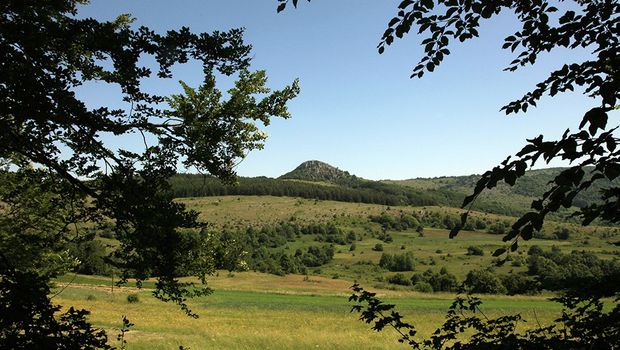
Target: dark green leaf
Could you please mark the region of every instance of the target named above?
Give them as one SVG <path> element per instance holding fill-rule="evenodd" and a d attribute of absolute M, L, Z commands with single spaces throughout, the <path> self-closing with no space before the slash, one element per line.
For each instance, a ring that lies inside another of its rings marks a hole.
<path fill-rule="evenodd" d="M 495 250 L 493 254 L 492 255 L 493 257 L 497 257 L 505 253 L 506 251 L 506 249 L 504 248 L 500 248 L 496 250 Z"/>

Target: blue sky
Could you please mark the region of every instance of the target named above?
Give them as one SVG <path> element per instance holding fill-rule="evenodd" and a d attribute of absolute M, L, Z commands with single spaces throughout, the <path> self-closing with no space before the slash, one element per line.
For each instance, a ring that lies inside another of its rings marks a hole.
<path fill-rule="evenodd" d="M 135 25 L 145 25 L 160 33 L 187 25 L 194 32 L 208 32 L 238 27 L 246 28 L 245 41 L 253 46 L 252 69 L 267 69 L 271 88 L 280 88 L 299 77 L 302 92 L 290 105 L 292 119 L 275 121 L 265 130 L 269 135 L 264 150 L 252 152 L 236 169 L 241 176 L 279 176 L 306 160 L 318 159 L 368 179 L 401 179 L 482 173 L 517 151 L 525 144 L 525 140 L 542 134 L 551 138 L 560 136 L 566 128 L 576 129 L 584 112 L 597 102 L 574 93 L 543 99 L 539 106 L 525 114 L 506 116 L 499 111 L 503 105 L 527 92 L 550 72 L 564 64 L 583 60 L 588 52 L 559 50 L 540 58 L 536 65 L 511 73 L 501 71 L 513 58 L 509 52 L 501 49 L 503 39 L 518 29 L 514 16 L 507 13 L 482 26 L 478 39 L 450 47 L 451 53 L 437 70 L 421 79 L 409 79 L 410 72 L 422 55 L 421 36 L 411 35 L 397 41 L 382 56 L 377 53 L 376 46 L 389 20 L 396 12 L 397 1 L 356 0 L 315 0 L 276 14 L 277 0 L 144 1 L 95 0 L 81 10 L 79 15 L 109 20 L 121 13 L 131 13 L 137 20 Z M 167 81 L 153 81 L 152 90 L 163 94 L 180 93 L 179 78 L 196 87 L 202 80 L 199 67 L 190 64 L 174 69 L 175 78 Z M 118 104 L 113 90 L 87 85 L 79 94 L 90 104 Z M 128 148 L 139 147 L 142 141 L 125 138 L 114 142 L 124 142 Z"/>

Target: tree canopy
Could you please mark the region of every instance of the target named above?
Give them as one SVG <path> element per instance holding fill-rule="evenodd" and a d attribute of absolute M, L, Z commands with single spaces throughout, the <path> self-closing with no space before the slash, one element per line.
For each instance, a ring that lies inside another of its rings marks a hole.
<path fill-rule="evenodd" d="M 92 239 L 79 223 L 112 223 L 120 246 L 110 255 L 110 262 L 122 270 L 122 279 L 157 277 L 155 297 L 177 303 L 190 315 L 194 315 L 185 303 L 188 297 L 208 293 L 210 289 L 179 282 L 177 276 L 197 275 L 203 281 L 214 268 L 212 248 L 205 227 L 196 213 L 175 202 L 167 180 L 180 166 L 191 167 L 230 182 L 234 181 L 236 163 L 252 150 L 261 148 L 266 137 L 259 125 L 267 126 L 273 117 L 289 118 L 286 103 L 299 93 L 298 81 L 273 92 L 268 86 L 265 71 L 249 71 L 251 46 L 244 43 L 242 29 L 208 33 L 194 33 L 185 27 L 159 35 L 147 27 L 134 25 L 131 15 L 121 14 L 113 22 L 79 17 L 79 8 L 88 4 L 85 0 L 33 1 L 9 0 L 0 4 L 0 173 L 2 180 L 0 234 L 0 269 L 2 285 L 3 318 L 14 305 L 15 288 L 32 285 L 25 295 L 48 309 L 33 308 L 19 320 L 4 320 L 14 339 L 32 334 L 24 326 L 53 314 L 54 310 L 48 299 L 49 279 L 67 271 L 74 264 L 67 252 L 66 242 Z M 146 78 L 165 80 L 173 77 L 173 66 L 197 60 L 202 66 L 203 84 L 194 89 L 181 81 L 181 92 L 170 97 L 149 93 Z M 86 83 L 117 88 L 120 108 L 92 107 L 79 96 L 80 87 Z M 133 135 L 144 142 L 143 150 L 129 149 L 108 142 L 106 136 Z M 216 86 L 217 76 L 234 76 L 237 80 L 232 88 L 223 93 Z M 84 313 L 79 313 L 71 319 L 83 321 Z M 148 56 L 155 65 L 145 65 Z M 11 336 L 3 331 L 2 340 Z"/>

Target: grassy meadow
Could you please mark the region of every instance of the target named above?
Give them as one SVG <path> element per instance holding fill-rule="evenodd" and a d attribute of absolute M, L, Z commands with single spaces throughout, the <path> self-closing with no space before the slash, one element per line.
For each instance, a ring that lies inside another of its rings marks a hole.
<path fill-rule="evenodd" d="M 407 349 L 396 342 L 397 335 L 392 329 L 379 333 L 371 331 L 368 325 L 359 321 L 357 315 L 349 312 L 351 305 L 347 300 L 350 282 L 314 276 L 308 279 L 301 275 L 276 276 L 250 272 L 230 274 L 223 272 L 208 281 L 215 291 L 212 295 L 190 301 L 191 308 L 200 314 L 198 320 L 188 317 L 174 305 L 156 300 L 150 293 L 148 282 L 140 292 L 133 287 L 115 288 L 112 293 L 109 279 L 89 276 L 79 276 L 53 300 L 58 303 L 91 310 L 90 320 L 97 326 L 108 330 L 111 345 L 119 345 L 115 338 L 124 315 L 136 325 L 127 333 L 128 349 L 173 349 L 181 346 L 198 349 Z M 416 326 L 422 336 L 429 336 L 442 322 L 453 295 L 442 293 L 426 294 L 404 291 L 376 290 L 386 301 L 396 304 L 403 315 Z M 535 320 L 547 324 L 560 314 L 560 306 L 541 296 L 516 297 L 490 296 L 485 298 L 483 310 L 489 316 L 520 312 L 529 322 L 522 327 L 536 326 Z M 139 303 L 129 303 L 126 296 L 138 293 Z M 58 282 L 59 289 L 74 276 L 67 276 Z"/>
<path fill-rule="evenodd" d="M 191 300 L 189 306 L 201 316 L 197 319 L 189 318 L 175 305 L 158 301 L 151 295 L 152 281 L 146 281 L 140 291 L 130 283 L 124 288 L 114 287 L 112 278 L 81 275 L 67 275 L 57 281 L 58 294 L 53 300 L 66 307 L 73 306 L 91 310 L 90 320 L 96 325 L 109 331 L 110 343 L 119 346 L 116 337 L 124 314 L 135 325 L 127 335 L 128 349 L 172 349 L 182 346 L 194 349 L 402 349 L 408 348 L 398 343 L 396 331 L 372 332 L 369 325 L 358 321 L 358 315 L 350 313 L 350 286 L 356 281 L 368 290 L 377 292 L 385 301 L 395 304 L 406 320 L 417 327 L 421 337 L 428 336 L 440 325 L 455 293 L 420 293 L 411 288 L 385 282 L 393 273 L 377 266 L 382 253 L 399 254 L 410 251 L 415 258 L 415 269 L 406 274 L 445 267 L 462 282 L 469 270 L 494 265 L 493 250 L 504 246 L 501 236 L 479 231 L 463 231 L 456 239 L 448 240 L 448 230 L 424 228 L 423 234 L 413 231 L 389 231 L 394 241 L 387 243 L 379 240 L 371 232 L 380 230 L 379 225 L 368 220 L 368 216 L 388 212 L 432 211 L 458 213 L 458 209 L 441 207 L 388 207 L 380 205 L 311 200 L 286 197 L 252 196 L 224 196 L 220 197 L 188 198 L 180 200 L 190 208 L 198 211 L 202 220 L 207 221 L 213 229 L 268 225 L 280 222 L 311 223 L 334 223 L 343 230 L 355 232 L 358 238 L 355 250 L 350 251 L 350 245 L 336 245 L 334 259 L 323 266 L 308 269 L 308 274 L 279 276 L 254 272 L 234 272 L 220 271 L 207 281 L 214 290 L 212 295 Z M 565 252 L 573 250 L 588 250 L 605 259 L 613 259 L 619 252 L 609 241 L 618 234 L 616 228 L 596 227 L 581 228 L 571 224 L 547 222 L 548 230 L 558 226 L 569 227 L 577 233 L 564 241 L 535 239 L 522 243 L 509 262 L 495 270 L 504 273 L 523 271 L 527 268 L 525 260 L 529 246 L 536 244 L 546 250 L 555 245 Z M 532 296 L 483 295 L 483 311 L 490 316 L 520 313 L 528 322 L 519 324 L 522 329 L 550 323 L 561 314 L 561 306 L 547 299 L 554 294 L 544 293 Z M 313 234 L 299 236 L 279 249 L 291 252 L 317 243 Z M 472 245 L 484 249 L 484 256 L 467 255 L 467 248 Z M 515 220 L 513 218 L 481 213 L 471 215 L 496 220 Z M 129 303 L 126 296 L 138 293 L 139 303 Z M 372 250 L 380 242 L 384 247 L 383 252 Z M 106 239 L 105 243 L 114 244 L 114 239 Z"/>
<path fill-rule="evenodd" d="M 462 213 L 459 209 L 446 207 L 389 207 L 383 205 L 314 200 L 285 197 L 257 196 L 222 196 L 218 197 L 187 198 L 182 200 L 188 207 L 199 212 L 201 218 L 216 228 L 227 227 L 240 228 L 273 224 L 284 221 L 304 224 L 320 222 L 325 223 L 332 222 L 345 230 L 355 231 L 360 240 L 355 243 L 356 249 L 349 252 L 349 245 L 337 245 L 333 261 L 309 272 L 318 275 L 355 280 L 381 287 L 380 276 L 387 277 L 392 274 L 367 263 L 377 264 L 383 253 L 398 254 L 411 252 L 416 259 L 416 271 L 420 272 L 430 268 L 439 270 L 442 266 L 462 280 L 469 271 L 475 268 L 493 265 L 492 251 L 507 245 L 501 240 L 502 235 L 496 235 L 481 231 L 463 231 L 454 239 L 448 239 L 449 230 L 425 228 L 422 236 L 413 230 L 403 231 L 389 231 L 394 241 L 386 243 L 368 233 L 368 229 L 379 231 L 380 225 L 368 221 L 368 215 L 378 215 L 383 212 L 396 214 L 402 212 L 407 213 L 425 211 L 456 214 Z M 551 231 L 557 227 L 566 227 L 577 233 L 567 240 L 534 239 L 520 242 L 520 249 L 513 254 L 510 263 L 496 269 L 502 273 L 518 272 L 526 269 L 525 260 L 529 246 L 537 245 L 548 251 L 553 245 L 568 253 L 573 250 L 584 250 L 592 252 L 605 259 L 612 259 L 618 255 L 618 248 L 610 243 L 609 235 L 619 238 L 618 228 L 592 226 L 584 227 L 574 224 L 549 221 L 545 223 L 545 230 Z M 285 245 L 284 250 L 293 252 L 297 249 L 316 243 L 314 235 L 304 235 Z M 486 213 L 474 212 L 469 216 L 511 222 L 515 218 Z M 467 255 L 468 246 L 478 246 L 486 253 L 482 256 Z M 377 244 L 383 244 L 384 251 L 375 251 L 371 249 Z"/>

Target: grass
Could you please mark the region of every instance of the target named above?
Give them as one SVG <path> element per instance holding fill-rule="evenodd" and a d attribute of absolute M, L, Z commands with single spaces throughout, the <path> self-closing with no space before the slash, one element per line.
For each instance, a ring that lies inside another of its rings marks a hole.
<path fill-rule="evenodd" d="M 502 235 L 495 235 L 484 232 L 462 231 L 456 239 L 448 240 L 448 230 L 425 228 L 423 237 L 419 237 L 418 233 L 413 231 L 401 232 L 389 232 L 395 241 L 388 243 L 384 243 L 373 237 L 372 232 L 380 232 L 380 225 L 368 221 L 369 216 L 387 212 L 397 215 L 401 212 L 409 213 L 422 211 L 456 215 L 462 213 L 458 208 L 436 207 L 391 207 L 382 205 L 312 200 L 287 197 L 255 196 L 223 196 L 217 197 L 187 198 L 179 200 L 200 213 L 200 219 L 208 222 L 214 230 L 224 227 L 243 229 L 249 226 L 269 225 L 284 221 L 301 224 L 316 223 L 334 223 L 345 231 L 354 231 L 363 240 L 356 242 L 356 251 L 349 252 L 349 245 L 336 246 L 337 253 L 333 262 L 321 268 L 321 274 L 325 276 L 337 275 L 368 282 L 376 279 L 382 274 L 372 271 L 369 275 L 367 270 L 360 271 L 354 264 L 365 261 L 378 262 L 381 254 L 370 249 L 377 243 L 382 243 L 389 254 L 412 252 L 418 261 L 416 270 L 445 266 L 452 273 L 461 279 L 473 268 L 493 265 L 492 252 L 507 245 L 501 241 Z M 545 231 L 552 232 L 559 227 L 566 227 L 576 234 L 566 241 L 533 239 L 525 242 L 520 241 L 520 249 L 512 256 L 518 260 L 524 257 L 529 247 L 535 244 L 547 249 L 554 245 L 566 252 L 577 249 L 589 251 L 605 259 L 615 259 L 620 252 L 610 241 L 619 239 L 620 233 L 618 228 L 594 226 L 584 227 L 569 223 L 561 223 L 548 220 L 545 224 Z M 303 236 L 283 247 L 291 252 L 315 243 L 315 236 Z M 470 215 L 490 222 L 501 221 L 512 223 L 516 218 L 472 211 Z M 485 256 L 481 257 L 465 255 L 468 245 L 477 245 L 485 251 Z M 502 273 L 517 272 L 523 270 L 525 266 L 512 266 L 517 264 L 508 263 L 498 270 Z"/>
<path fill-rule="evenodd" d="M 415 231 L 389 232 L 393 239 L 390 243 L 380 242 L 374 233 L 380 231 L 379 225 L 368 222 L 368 216 L 385 212 L 433 211 L 459 213 L 459 209 L 435 207 L 415 208 L 263 196 L 229 196 L 224 197 L 190 198 L 179 200 L 200 213 L 200 218 L 210 223 L 212 228 L 259 226 L 285 221 L 300 223 L 332 222 L 347 232 L 352 229 L 361 240 L 357 241 L 355 251 L 349 251 L 349 245 L 336 245 L 334 261 L 315 269 L 309 269 L 310 276 L 296 275 L 279 276 L 250 272 L 221 272 L 209 278 L 209 285 L 216 290 L 212 295 L 191 301 L 190 306 L 202 316 L 197 320 L 187 317 L 174 305 L 153 299 L 148 289 L 154 286 L 153 281 L 146 281 L 143 285 L 146 290 L 137 291 L 131 282 L 125 288 L 112 287 L 113 279 L 95 276 L 67 275 L 57 281 L 58 289 L 66 287 L 53 301 L 63 305 L 81 307 L 92 311 L 90 318 L 95 325 L 107 329 L 113 344 L 124 314 L 136 325 L 128 334 L 129 349 L 169 349 L 181 346 L 197 349 L 407 349 L 396 342 L 397 336 L 393 330 L 376 333 L 349 312 L 351 306 L 347 300 L 352 282 L 357 281 L 369 290 L 375 291 L 387 302 L 395 304 L 408 321 L 417 326 L 420 336 L 429 336 L 441 323 L 455 294 L 443 293 L 426 294 L 414 292 L 408 287 L 390 285 L 382 281 L 392 274 L 376 266 L 382 253 L 371 250 L 377 242 L 383 244 L 385 253 L 396 254 L 411 252 L 416 260 L 415 271 L 405 272 L 406 276 L 429 268 L 437 270 L 444 266 L 461 281 L 470 269 L 494 266 L 491 252 L 504 245 L 500 236 L 481 232 L 463 232 L 451 241 L 446 230 L 426 228 L 422 237 Z M 616 259 L 619 250 L 608 241 L 618 239 L 618 230 L 595 226 L 581 229 L 570 224 L 547 222 L 548 231 L 560 226 L 567 226 L 580 232 L 566 241 L 532 239 L 522 243 L 512 260 L 524 260 L 529 246 L 536 244 L 546 249 L 555 246 L 566 252 L 573 250 L 588 250 L 605 259 Z M 549 324 L 561 314 L 560 305 L 547 300 L 550 294 L 534 296 L 483 296 L 483 311 L 490 316 L 520 313 L 529 323 L 519 323 L 522 328 L 535 327 L 538 323 Z M 280 249 L 293 253 L 295 249 L 317 244 L 315 235 L 303 235 Z M 496 270 L 500 273 L 514 273 L 526 269 L 525 263 L 518 267 L 510 263 Z M 465 253 L 471 244 L 484 249 L 485 256 L 470 256 Z M 511 221 L 515 218 L 481 213 L 472 213 L 489 219 Z M 139 303 L 128 303 L 126 296 L 131 293 L 139 293 Z"/>
<path fill-rule="evenodd" d="M 97 326 L 108 330 L 112 345 L 124 315 L 136 324 L 126 336 L 129 349 L 172 349 L 181 345 L 195 349 L 391 349 L 407 349 L 396 342 L 396 333 L 390 330 L 380 333 L 373 332 L 353 314 L 349 312 L 351 305 L 347 300 L 349 281 L 335 280 L 319 277 L 304 281 L 304 276 L 292 275 L 281 277 L 249 272 L 232 275 L 223 273 L 210 279 L 210 284 L 216 289 L 212 295 L 191 300 L 190 306 L 202 316 L 197 319 L 188 318 L 174 305 L 155 300 L 148 290 L 139 291 L 139 303 L 128 303 L 127 295 L 137 292 L 132 288 L 116 288 L 114 292 L 96 285 L 110 283 L 106 278 L 78 276 L 80 281 L 88 284 L 73 284 L 62 291 L 53 301 L 66 306 L 70 305 L 91 310 L 90 320 Z M 396 304 L 399 311 L 418 328 L 421 335 L 428 336 L 443 321 L 445 313 L 454 295 L 446 294 L 425 294 L 402 291 L 379 290 L 379 294 L 388 302 Z M 533 309 L 539 321 L 547 325 L 560 314 L 560 306 L 541 297 L 486 296 L 483 310 L 490 316 L 520 312 L 527 319 L 533 320 Z M 532 327 L 537 323 L 531 322 L 523 327 Z"/>

